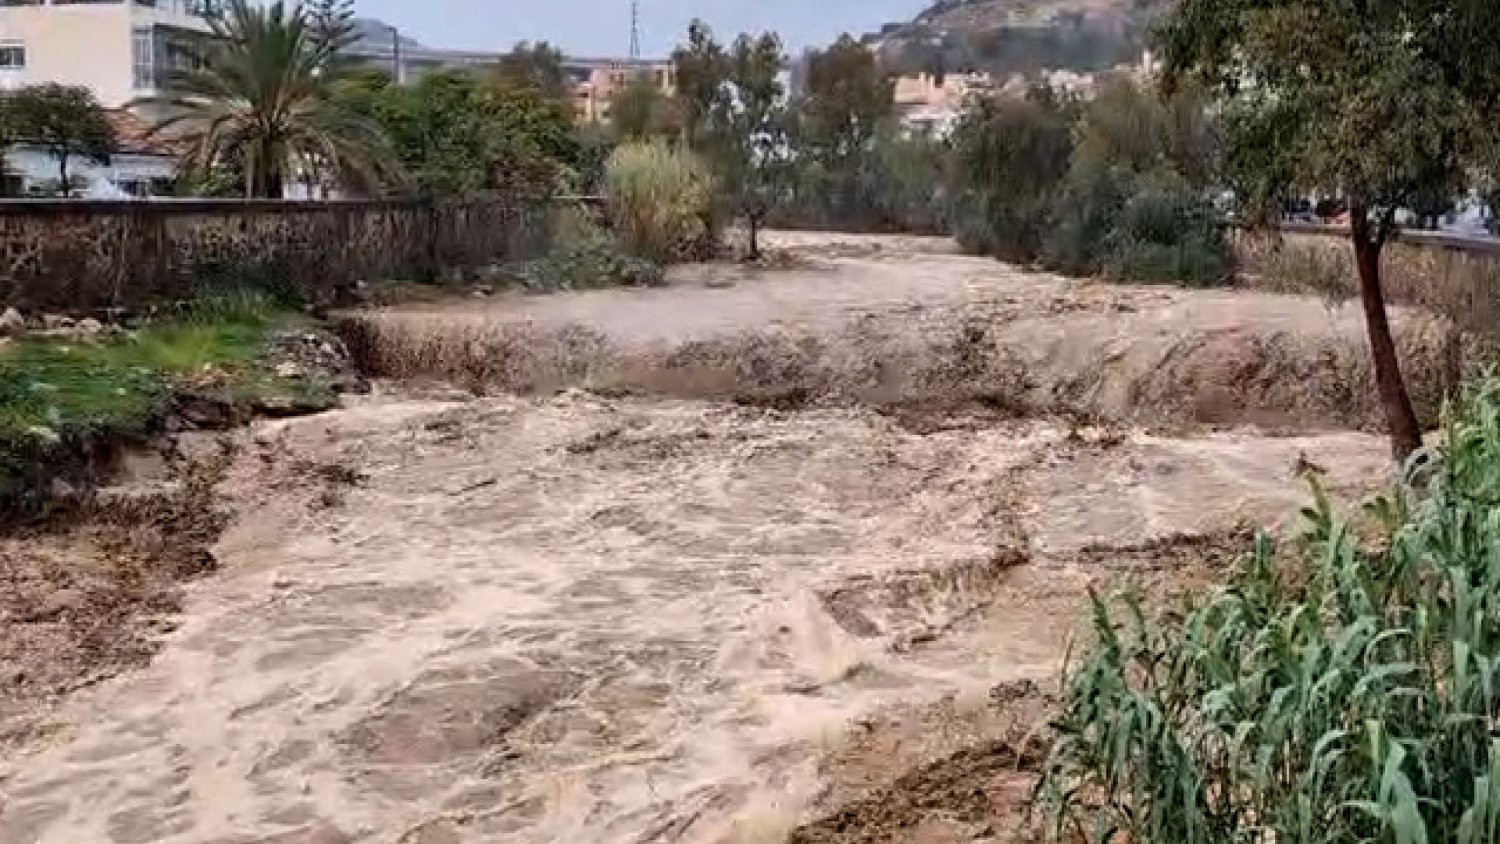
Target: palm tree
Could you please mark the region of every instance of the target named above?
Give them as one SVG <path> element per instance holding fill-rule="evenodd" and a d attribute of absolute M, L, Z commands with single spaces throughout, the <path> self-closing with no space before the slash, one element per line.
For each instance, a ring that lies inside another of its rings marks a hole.
<path fill-rule="evenodd" d="M 236 168 L 243 174 L 246 197 L 279 198 L 289 178 L 330 175 L 349 187 L 369 192 L 400 178 L 399 167 L 380 126 L 339 106 L 329 95 L 336 53 L 348 44 L 346 35 L 338 39 L 321 38 L 301 5 L 290 7 L 282 0 L 263 6 L 249 0 L 228 0 L 223 12 L 210 20 L 216 37 L 195 69 L 174 73 L 161 94 L 138 102 L 164 115 L 151 131 L 177 141 L 183 149 L 182 166 L 187 173 L 206 174 L 218 168 Z"/>

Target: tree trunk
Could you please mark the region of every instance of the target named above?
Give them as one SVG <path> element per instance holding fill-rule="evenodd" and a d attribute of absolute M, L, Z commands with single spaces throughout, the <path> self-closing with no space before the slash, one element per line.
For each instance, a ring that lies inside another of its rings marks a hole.
<path fill-rule="evenodd" d="M 264 161 L 258 172 L 255 194 L 256 198 L 265 199 L 281 199 L 283 195 L 284 181 L 279 169 Z"/>
<path fill-rule="evenodd" d="M 1393 456 L 1402 463 L 1421 446 L 1421 430 L 1400 367 L 1382 290 L 1380 261 L 1386 235 L 1384 230 L 1373 238 L 1365 207 L 1355 204 L 1350 208 L 1351 226 L 1359 277 L 1361 298 L 1373 360 L 1376 381 L 1390 434 Z"/>
<path fill-rule="evenodd" d="M 66 198 L 71 197 L 71 190 L 70 177 L 68 167 L 68 155 L 64 152 L 59 152 L 57 156 L 59 164 L 59 196 Z"/>
<path fill-rule="evenodd" d="M 749 254 L 748 256 L 751 261 L 758 261 L 761 257 L 759 246 L 759 236 L 760 220 L 758 214 L 753 213 L 748 215 L 749 233 Z"/>

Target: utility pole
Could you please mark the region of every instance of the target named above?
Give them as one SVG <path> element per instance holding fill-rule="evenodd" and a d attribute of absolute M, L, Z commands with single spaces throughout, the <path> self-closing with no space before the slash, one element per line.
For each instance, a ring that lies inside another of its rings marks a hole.
<path fill-rule="evenodd" d="M 403 84 L 404 80 L 403 65 L 401 51 L 401 37 L 397 27 L 391 25 L 392 47 L 393 79 L 396 84 Z"/>
<path fill-rule="evenodd" d="M 639 12 L 639 0 L 631 0 L 631 24 L 629 58 L 633 61 L 639 60 L 641 54 L 640 41 Z"/>

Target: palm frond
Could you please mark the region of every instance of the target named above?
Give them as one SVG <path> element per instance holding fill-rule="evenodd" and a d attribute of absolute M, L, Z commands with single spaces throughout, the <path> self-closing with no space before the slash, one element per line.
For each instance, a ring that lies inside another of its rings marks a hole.
<path fill-rule="evenodd" d="M 278 0 L 263 7 L 247 0 L 229 0 L 223 14 L 210 20 L 216 41 L 201 54 L 202 67 L 171 74 L 161 95 L 136 101 L 162 115 L 150 129 L 150 135 L 169 137 L 184 145 L 183 168 L 191 172 L 207 172 L 222 166 L 238 166 L 246 176 L 247 194 L 277 196 L 286 180 L 311 167 L 354 190 L 369 191 L 402 181 L 399 165 L 379 127 L 341 108 L 330 96 L 332 57 L 341 45 L 338 39 L 316 38 L 302 8 Z"/>

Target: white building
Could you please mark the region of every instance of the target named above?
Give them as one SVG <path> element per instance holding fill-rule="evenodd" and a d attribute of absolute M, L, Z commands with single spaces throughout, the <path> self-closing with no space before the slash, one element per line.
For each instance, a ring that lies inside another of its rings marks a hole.
<path fill-rule="evenodd" d="M 105 164 L 77 155 L 69 156 L 68 169 L 72 195 L 88 198 L 109 199 L 143 198 L 168 194 L 177 175 L 177 158 L 169 143 L 147 136 L 146 124 L 125 110 L 115 109 L 107 113 L 116 133 L 118 147 Z M 59 161 L 48 148 L 21 140 L 12 143 L 5 151 L 4 196 L 55 195 L 61 176 Z"/>
<path fill-rule="evenodd" d="M 0 0 L 0 86 L 10 88 L 50 82 L 88 87 L 106 108 L 118 108 L 137 98 L 156 94 L 170 69 L 186 65 L 196 53 L 190 46 L 210 31 L 205 16 L 217 0 Z"/>
<path fill-rule="evenodd" d="M 87 87 L 110 113 L 121 147 L 106 165 L 77 156 L 70 157 L 68 169 L 77 195 L 106 198 L 160 194 L 177 167 L 169 147 L 145 138 L 144 123 L 122 109 L 132 100 L 158 94 L 170 71 L 187 66 L 202 51 L 196 48 L 211 31 L 206 17 L 218 0 L 0 0 L 0 88 L 13 89 L 28 85 L 54 83 Z M 58 161 L 49 151 L 20 139 L 6 152 L 5 195 L 24 195 L 58 185 Z"/>

